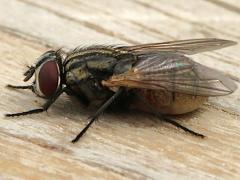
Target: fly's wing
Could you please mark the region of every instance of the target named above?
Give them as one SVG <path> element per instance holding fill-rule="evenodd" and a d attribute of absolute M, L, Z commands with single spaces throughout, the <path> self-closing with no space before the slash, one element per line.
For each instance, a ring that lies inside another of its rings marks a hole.
<path fill-rule="evenodd" d="M 159 90 L 165 90 L 173 92 L 176 92 L 193 95 L 210 96 L 217 96 L 226 95 L 232 93 L 237 87 L 232 81 L 232 80 L 226 77 L 220 72 L 197 63 L 182 55 L 170 53 L 164 53 L 160 54 L 154 54 L 142 55 L 138 56 L 139 61 L 136 63 L 132 69 L 122 74 L 114 75 L 109 79 L 103 82 L 103 85 L 110 87 L 118 87 L 122 86 L 130 88 L 141 88 Z"/>
<path fill-rule="evenodd" d="M 147 44 L 132 46 L 126 46 L 118 47 L 118 49 L 127 51 L 139 55 L 150 53 L 168 52 L 173 53 L 183 54 L 190 55 L 202 52 L 215 50 L 230 46 L 237 44 L 237 43 L 233 41 L 220 39 L 210 38 L 205 38 L 203 39 L 195 39 L 185 40 L 173 41 L 158 43 Z"/>

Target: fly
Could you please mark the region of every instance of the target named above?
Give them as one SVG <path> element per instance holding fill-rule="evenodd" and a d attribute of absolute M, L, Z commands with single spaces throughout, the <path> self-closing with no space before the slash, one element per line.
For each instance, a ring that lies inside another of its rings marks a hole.
<path fill-rule="evenodd" d="M 8 85 L 8 87 L 16 89 L 29 89 L 39 96 L 47 99 L 41 108 L 33 109 L 28 111 L 5 115 L 12 117 L 38 113 L 46 111 L 62 93 L 78 97 L 82 103 L 88 106 L 96 108 L 96 112 L 88 119 L 88 123 L 72 141 L 74 143 L 78 141 L 93 123 L 105 110 L 115 106 L 119 108 L 122 107 L 133 108 L 151 112 L 161 120 L 171 124 L 195 136 L 204 137 L 204 135 L 193 131 L 183 126 L 169 118 L 166 114 L 181 114 L 193 111 L 195 110 L 206 101 L 208 97 L 215 96 L 223 96 L 234 92 L 237 88 L 236 84 L 222 73 L 193 61 L 185 55 L 191 55 L 202 52 L 215 50 L 237 44 L 236 42 L 219 39 L 210 38 L 206 39 L 195 39 L 175 41 L 129 46 L 91 46 L 83 48 L 77 48 L 66 53 L 64 53 L 60 50 L 55 51 L 51 50 L 46 52 L 38 58 L 36 64 L 30 66 L 24 74 L 24 82 L 28 81 L 35 73 L 35 79 L 31 85 L 21 86 Z"/>

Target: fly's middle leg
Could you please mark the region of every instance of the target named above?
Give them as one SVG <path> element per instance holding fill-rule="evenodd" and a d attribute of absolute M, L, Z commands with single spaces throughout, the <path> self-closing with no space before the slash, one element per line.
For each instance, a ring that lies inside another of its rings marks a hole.
<path fill-rule="evenodd" d="M 72 141 L 72 143 L 76 143 L 86 132 L 93 123 L 100 115 L 101 114 L 113 103 L 116 99 L 117 98 L 123 93 L 124 89 L 125 88 L 119 88 L 119 90 L 103 104 L 93 115 L 94 116 L 92 116 L 88 118 L 89 120 L 88 124 L 83 128 L 80 132 Z"/>

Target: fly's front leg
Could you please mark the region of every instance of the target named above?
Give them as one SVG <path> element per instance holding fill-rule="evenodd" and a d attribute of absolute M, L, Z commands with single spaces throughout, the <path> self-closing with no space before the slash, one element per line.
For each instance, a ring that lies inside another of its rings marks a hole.
<path fill-rule="evenodd" d="M 42 107 L 42 108 L 33 109 L 31 110 L 18 113 L 6 114 L 4 115 L 7 117 L 11 117 L 20 116 L 39 113 L 49 110 L 48 109 L 56 100 L 65 90 L 65 88 L 61 90 L 52 97 L 49 99 L 47 101 Z"/>
<path fill-rule="evenodd" d="M 33 90 L 33 86 L 31 85 L 21 86 L 11 85 L 9 84 L 5 87 L 15 89 L 28 89 Z"/>
<path fill-rule="evenodd" d="M 24 77 L 24 82 L 28 81 L 33 75 L 35 71 L 35 67 L 33 66 L 27 66 L 28 68 L 26 72 L 24 73 L 25 79 Z M 33 85 L 20 86 L 16 85 L 11 85 L 10 84 L 6 85 L 7 88 L 16 89 L 29 89 L 33 91 L 34 87 L 33 89 Z"/>

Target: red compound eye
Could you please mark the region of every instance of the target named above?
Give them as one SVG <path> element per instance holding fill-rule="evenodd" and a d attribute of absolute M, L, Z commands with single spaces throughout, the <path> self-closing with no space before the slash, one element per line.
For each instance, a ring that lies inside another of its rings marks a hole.
<path fill-rule="evenodd" d="M 58 87 L 59 81 L 59 73 L 58 64 L 54 61 L 48 61 L 42 65 L 38 75 L 39 86 L 40 90 L 44 96 L 48 97 L 53 95 L 56 91 Z"/>

